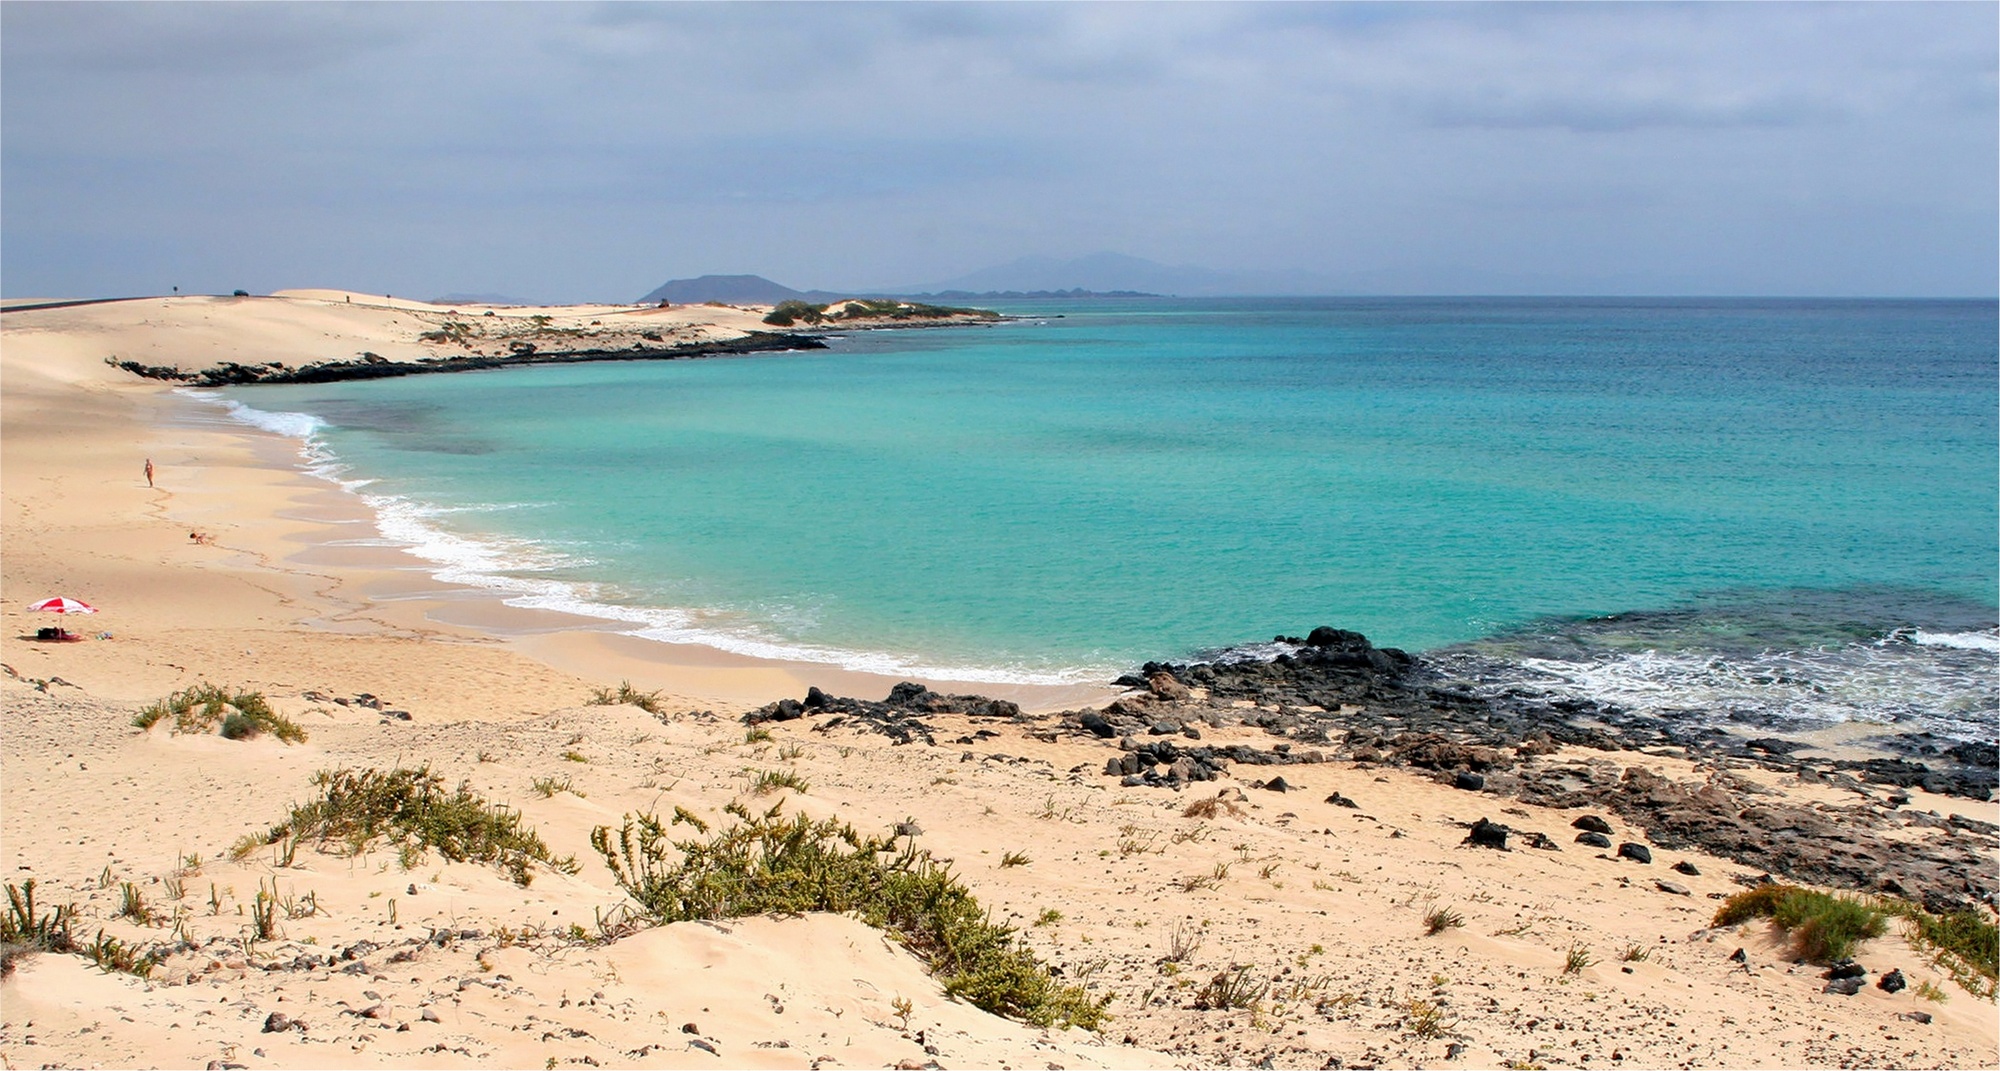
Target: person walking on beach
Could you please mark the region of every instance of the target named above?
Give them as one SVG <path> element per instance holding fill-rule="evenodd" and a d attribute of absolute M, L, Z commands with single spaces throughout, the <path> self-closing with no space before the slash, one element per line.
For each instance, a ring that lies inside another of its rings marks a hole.
<path fill-rule="evenodd" d="M 154 466 L 150 458 L 146 458 L 144 466 L 144 473 L 148 483 L 149 488 L 154 488 Z"/>

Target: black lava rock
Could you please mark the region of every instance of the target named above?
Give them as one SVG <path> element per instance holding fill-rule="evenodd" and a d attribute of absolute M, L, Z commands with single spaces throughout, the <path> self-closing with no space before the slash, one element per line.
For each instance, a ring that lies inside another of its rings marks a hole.
<path fill-rule="evenodd" d="M 1865 967 L 1852 959 L 1847 959 L 1834 964 L 1822 977 L 1831 980 L 1864 977 L 1867 972 Z"/>
<path fill-rule="evenodd" d="M 1650 864 L 1652 860 L 1650 851 L 1646 846 L 1631 842 L 1620 843 L 1617 852 L 1617 857 L 1629 859 L 1644 864 Z"/>
<path fill-rule="evenodd" d="M 1830 981 L 1823 987 L 1823 992 L 1847 996 L 1852 996 L 1859 992 L 1864 983 L 1864 979 L 1858 978 L 1843 978 Z"/>
<path fill-rule="evenodd" d="M 1879 989 L 1892 994 L 1900 991 L 1907 987 L 1907 982 L 1905 977 L 1899 969 L 1893 969 L 1881 977 L 1877 983 Z"/>
<path fill-rule="evenodd" d="M 1338 806 L 1350 809 L 1359 809 L 1357 803 L 1337 791 L 1326 798 L 1325 802 Z"/>
<path fill-rule="evenodd" d="M 1690 862 L 1683 860 L 1675 864 L 1672 869 L 1679 873 L 1690 876 L 1699 876 L 1701 872 L 1695 865 Z"/>
<path fill-rule="evenodd" d="M 1115 727 L 1100 714 L 1094 711 L 1084 712 L 1080 719 L 1081 727 L 1101 738 L 1109 739 L 1117 735 Z"/>
<path fill-rule="evenodd" d="M 1471 827 L 1465 842 L 1476 846 L 1491 848 L 1504 851 L 1508 850 L 1507 839 L 1510 830 L 1505 826 L 1493 823 L 1482 817 Z"/>
<path fill-rule="evenodd" d="M 1600 833 L 1587 831 L 1580 834 L 1575 838 L 1575 842 L 1598 848 L 1607 849 L 1613 847 L 1610 838 Z"/>
<path fill-rule="evenodd" d="M 1454 779 L 1454 786 L 1459 789 L 1470 791 L 1479 791 L 1485 789 L 1485 778 L 1480 774 L 1469 772 L 1459 772 Z"/>
<path fill-rule="evenodd" d="M 1612 832 L 1611 826 L 1601 817 L 1594 815 L 1585 815 L 1576 819 L 1571 823 L 1573 828 L 1589 832 L 1608 835 Z"/>

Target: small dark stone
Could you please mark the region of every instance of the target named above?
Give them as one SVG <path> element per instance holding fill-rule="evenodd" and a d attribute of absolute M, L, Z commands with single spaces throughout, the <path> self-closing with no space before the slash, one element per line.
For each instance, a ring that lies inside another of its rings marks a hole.
<path fill-rule="evenodd" d="M 1655 884 L 1660 891 L 1675 895 L 1686 896 L 1691 896 L 1691 891 L 1684 886 L 1674 882 L 1656 879 Z"/>
<path fill-rule="evenodd" d="M 1558 844 L 1544 833 L 1536 831 L 1527 835 L 1529 846 L 1538 850 L 1555 851 L 1561 850 Z"/>
<path fill-rule="evenodd" d="M 1672 869 L 1679 873 L 1690 876 L 1699 876 L 1701 872 L 1695 865 L 1688 861 L 1684 860 L 1676 863 Z"/>
<path fill-rule="evenodd" d="M 1574 841 L 1593 847 L 1608 849 L 1612 847 L 1612 842 L 1609 837 L 1597 832 L 1583 832 L 1576 837 Z"/>
<path fill-rule="evenodd" d="M 1459 772 L 1454 779 L 1454 786 L 1459 789 L 1470 791 L 1478 791 L 1485 788 L 1485 778 L 1480 774 L 1469 772 Z"/>
<path fill-rule="evenodd" d="M 1864 966 L 1851 959 L 1846 959 L 1835 964 L 1821 976 L 1827 979 L 1835 980 L 1865 977 L 1867 972 Z"/>
<path fill-rule="evenodd" d="M 1877 983 L 1877 987 L 1884 991 L 1892 994 L 1900 991 L 1907 987 L 1907 982 L 1905 977 L 1899 969 L 1893 969 L 1881 977 Z"/>
<path fill-rule="evenodd" d="M 1864 984 L 1864 979 L 1858 978 L 1843 978 L 1830 981 L 1823 987 L 1823 993 L 1828 993 L 1849 996 L 1855 995 Z"/>
<path fill-rule="evenodd" d="M 440 1018 L 435 1010 L 427 1007 L 422 1010 L 419 1018 L 423 1021 L 435 1023 L 441 1022 Z"/>
<path fill-rule="evenodd" d="M 827 705 L 828 697 L 818 686 L 811 686 L 803 703 L 805 707 L 815 709 L 823 708 Z"/>
<path fill-rule="evenodd" d="M 1267 790 L 1281 793 L 1290 791 L 1292 787 L 1286 781 L 1281 775 L 1272 779 L 1263 786 Z"/>
<path fill-rule="evenodd" d="M 1337 791 L 1326 798 L 1325 802 L 1338 806 L 1350 809 L 1359 809 L 1357 803 Z"/>
<path fill-rule="evenodd" d="M 1123 756 L 1107 759 L 1104 773 L 1108 776 L 1122 776 L 1124 772 L 1123 767 Z"/>
<path fill-rule="evenodd" d="M 278 1012 L 272 1012 L 267 1017 L 262 1028 L 262 1032 L 269 1033 L 294 1029 L 296 1025 L 290 1017 Z"/>
<path fill-rule="evenodd" d="M 1646 846 L 1632 842 L 1620 843 L 1616 855 L 1621 858 L 1626 858 L 1644 864 L 1650 864 L 1652 860 L 1650 851 Z"/>
<path fill-rule="evenodd" d="M 1747 963 L 1747 954 L 1744 948 L 1739 947 L 1728 957 L 1730 961 L 1738 963 Z"/>
<path fill-rule="evenodd" d="M 1086 712 L 1081 716 L 1080 721 L 1082 728 L 1101 738 L 1110 738 L 1117 735 L 1116 730 L 1101 714 L 1093 711 Z"/>
<path fill-rule="evenodd" d="M 1193 724 L 1183 725 L 1180 731 L 1183 736 L 1189 739 L 1198 740 L 1202 739 L 1202 735 L 1199 729 Z"/>
<path fill-rule="evenodd" d="M 681 1028 L 681 1032 L 686 1034 L 697 1035 L 700 1033 L 697 1024 L 690 1022 L 685 1024 Z"/>
<path fill-rule="evenodd" d="M 1508 828 L 1502 825 L 1491 823 L 1488 819 L 1482 818 L 1471 826 L 1465 843 L 1505 851 L 1507 847 Z"/>
<path fill-rule="evenodd" d="M 1933 1017 L 1930 1013 L 1919 1011 L 1901 1013 L 1900 1018 L 1921 1024 L 1928 1024 L 1933 1021 Z"/>
<path fill-rule="evenodd" d="M 1603 818 L 1593 815 L 1585 815 L 1576 819 L 1571 823 L 1573 828 L 1595 833 L 1608 835 L 1612 832 L 1612 828 Z"/>

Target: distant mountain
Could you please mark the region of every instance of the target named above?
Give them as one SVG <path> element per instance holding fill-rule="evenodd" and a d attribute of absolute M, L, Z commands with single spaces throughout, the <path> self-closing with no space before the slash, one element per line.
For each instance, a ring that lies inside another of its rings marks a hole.
<path fill-rule="evenodd" d="M 515 306 L 531 306 L 539 303 L 516 297 L 491 293 L 453 293 L 430 299 L 429 304 L 450 306 L 479 304 L 484 305 Z"/>
<path fill-rule="evenodd" d="M 712 301 L 736 304 L 775 304 L 789 300 L 826 301 L 841 297 L 862 296 L 854 294 L 795 290 L 756 275 L 705 275 L 698 278 L 671 280 L 642 297 L 639 304 L 655 304 L 665 301 L 675 304 L 699 304 Z"/>
<path fill-rule="evenodd" d="M 1341 293 L 1332 280 L 1302 272 L 1273 271 L 1231 272 L 1192 266 L 1172 266 L 1121 254 L 1105 252 L 1065 261 L 1046 257 L 1028 257 L 932 284 L 907 288 L 898 293 L 947 294 L 997 294 L 1003 292 L 1044 292 L 1081 290 L 1099 294 L 1136 293 L 1188 296 L 1285 295 Z"/>

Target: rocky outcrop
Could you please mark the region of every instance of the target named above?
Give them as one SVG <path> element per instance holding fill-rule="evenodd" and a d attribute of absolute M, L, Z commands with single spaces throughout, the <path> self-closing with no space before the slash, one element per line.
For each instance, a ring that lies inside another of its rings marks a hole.
<path fill-rule="evenodd" d="M 253 366 L 228 361 L 193 372 L 170 366 L 146 365 L 135 361 L 106 358 L 107 363 L 145 378 L 209 387 L 265 383 L 282 384 L 319 383 L 495 369 L 518 366 L 616 361 L 664 360 L 827 348 L 824 340 L 812 335 L 754 332 L 738 339 L 653 346 L 639 341 L 626 348 L 589 348 L 542 350 L 532 343 L 518 342 L 508 355 L 467 354 L 428 358 L 417 361 L 394 361 L 368 352 L 349 359 L 331 359 L 294 367 L 277 361 Z"/>

